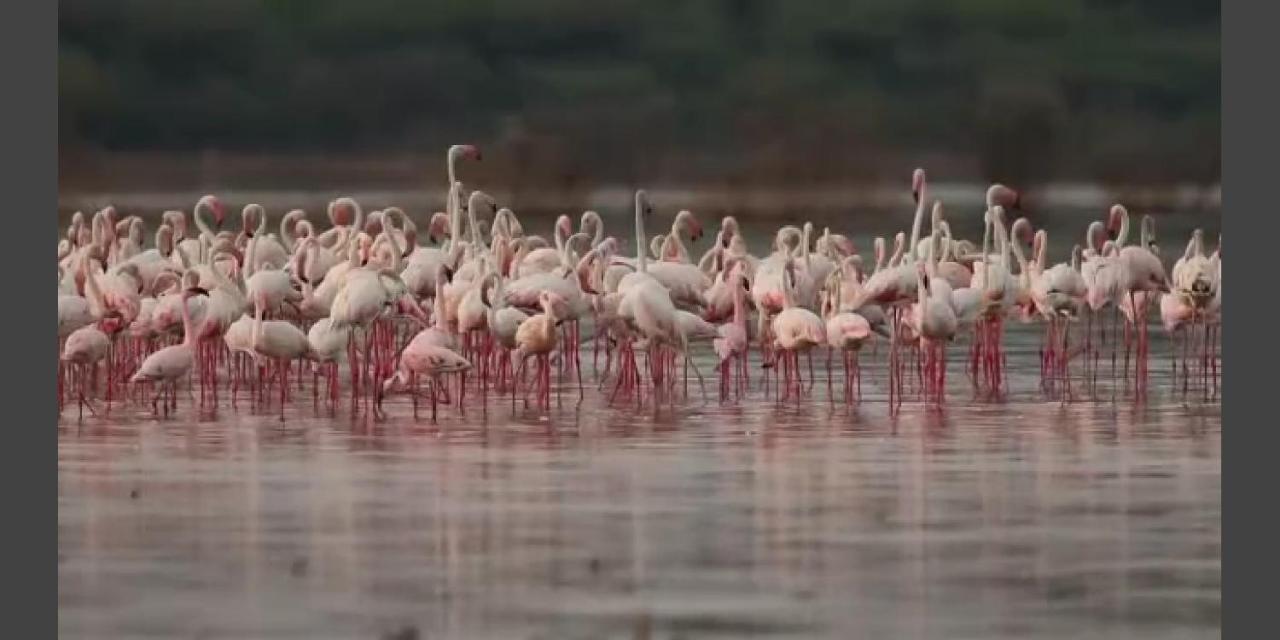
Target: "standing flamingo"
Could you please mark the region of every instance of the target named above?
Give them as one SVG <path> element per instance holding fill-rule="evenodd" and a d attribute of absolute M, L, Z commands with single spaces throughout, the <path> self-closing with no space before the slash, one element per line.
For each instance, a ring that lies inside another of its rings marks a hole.
<path fill-rule="evenodd" d="M 195 356 L 196 328 L 185 303 L 183 307 L 184 321 L 184 338 L 180 344 L 169 346 L 153 353 L 144 360 L 138 370 L 130 379 L 131 383 L 153 382 L 160 383 L 151 403 L 155 414 L 159 414 L 158 403 L 167 385 L 169 393 L 165 411 L 166 416 L 171 406 L 176 408 L 176 388 L 178 381 L 186 377 L 194 364 Z M 198 287 L 184 290 L 182 295 L 184 302 L 195 295 L 207 295 L 207 291 Z"/>
<path fill-rule="evenodd" d="M 796 301 L 794 285 L 797 269 L 793 260 L 789 256 L 784 265 L 782 274 L 783 308 L 772 320 L 771 329 L 775 346 L 778 352 L 774 359 L 774 364 L 781 360 L 785 379 L 786 391 L 781 399 L 785 400 L 792 392 L 793 383 L 795 396 L 798 402 L 801 391 L 802 380 L 799 371 L 798 354 L 807 352 L 813 347 L 824 343 L 826 336 L 826 325 L 814 312 L 799 306 Z"/>
<path fill-rule="evenodd" d="M 516 347 L 516 357 L 520 364 L 516 376 L 517 380 L 523 381 L 523 374 L 529 357 L 537 356 L 538 368 L 535 374 L 538 381 L 538 405 L 544 409 L 549 409 L 550 397 L 550 368 L 549 355 L 558 345 L 556 305 L 565 303 L 564 299 L 551 291 L 544 291 L 539 296 L 542 313 L 529 317 L 519 325 L 515 337 Z"/>

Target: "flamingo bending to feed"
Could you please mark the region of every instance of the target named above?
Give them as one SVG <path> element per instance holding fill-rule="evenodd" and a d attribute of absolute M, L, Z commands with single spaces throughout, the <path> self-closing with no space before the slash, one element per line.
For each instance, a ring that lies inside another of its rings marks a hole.
<path fill-rule="evenodd" d="M 106 358 L 110 350 L 111 341 L 96 324 L 88 324 L 73 331 L 66 338 L 61 355 L 61 361 L 77 370 L 79 383 L 77 392 L 78 396 L 79 418 L 83 420 L 83 410 L 87 406 L 92 414 L 96 415 L 93 405 L 86 399 L 86 387 L 89 376 L 86 369 L 92 368 L 96 370 L 97 364 Z"/>
<path fill-rule="evenodd" d="M 722 281 L 728 283 L 732 297 L 732 318 L 717 327 L 717 336 L 713 341 L 713 348 L 719 359 L 718 367 L 721 375 L 721 396 L 722 402 L 729 394 L 730 387 L 739 398 L 749 382 L 747 360 L 749 353 L 749 343 L 747 324 L 747 297 L 750 292 L 750 280 L 745 273 L 745 264 L 735 259 L 735 263 L 723 272 L 725 276 Z M 738 384 L 733 384 L 733 367 L 737 366 Z"/>
<path fill-rule="evenodd" d="M 432 422 L 437 421 L 438 395 L 443 384 L 440 379 L 442 375 L 465 372 L 473 367 L 470 362 L 452 350 L 436 345 L 423 342 L 409 344 L 401 353 L 398 367 L 395 373 L 383 383 L 377 409 L 381 412 L 382 395 L 408 390 L 413 399 L 414 419 L 418 418 L 418 401 L 417 380 L 419 376 L 427 376 L 431 381 Z"/>

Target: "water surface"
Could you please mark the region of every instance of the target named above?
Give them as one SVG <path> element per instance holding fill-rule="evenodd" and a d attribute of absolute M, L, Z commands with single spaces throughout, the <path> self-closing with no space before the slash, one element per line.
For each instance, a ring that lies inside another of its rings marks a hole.
<path fill-rule="evenodd" d="M 126 406 L 78 425 L 70 409 L 59 425 L 59 628 L 63 637 L 98 638 L 923 638 L 1219 638 L 1221 613 L 1221 413 L 1217 402 L 1169 391 L 1167 339 L 1152 326 L 1151 397 L 1136 405 L 1102 359 L 1102 386 L 1067 405 L 1039 391 L 1036 327 L 1012 325 L 1008 336 L 1011 396 L 1000 402 L 976 401 L 963 369 L 964 341 L 952 347 L 947 406 L 939 412 L 910 399 L 894 417 L 885 403 L 884 349 L 865 355 L 864 403 L 851 407 L 828 400 L 821 355 L 815 387 L 802 402 L 782 405 L 758 392 L 736 405 L 702 400 L 697 388 L 673 405 L 608 404 L 590 382 L 583 402 L 570 384 L 547 414 L 498 400 L 442 410 L 439 424 L 413 420 L 404 398 L 389 402 L 390 420 L 375 423 L 312 406 L 309 390 L 297 396 L 283 425 L 274 410 L 224 404 L 215 413 L 196 411 L 185 398 L 176 417 L 156 421 L 145 407 Z M 827 211 L 813 221 L 855 234 L 865 255 L 870 237 L 909 225 L 909 212 L 853 218 Z M 1050 228 L 1051 262 L 1063 260 L 1093 212 L 1042 212 L 1036 223 Z M 1158 219 L 1167 263 L 1197 224 L 1216 235 L 1218 216 L 1179 214 Z M 754 251 L 764 252 L 772 222 L 746 220 Z M 979 241 L 980 224 L 954 213 L 956 231 Z M 609 218 L 610 231 L 631 237 L 623 210 Z M 705 346 L 698 359 L 713 376 Z"/>
<path fill-rule="evenodd" d="M 215 417 L 183 406 L 177 418 L 155 422 L 140 408 L 115 409 L 109 419 L 64 420 L 59 429 L 59 627 L 66 637 L 342 638 L 363 637 L 496 637 L 500 638 L 891 637 L 901 638 L 1218 637 L 1221 610 L 1220 407 L 1158 389 L 1168 381 L 1154 354 L 1151 399 L 1142 406 L 1109 394 L 1068 404 L 1039 397 L 1033 332 L 1013 330 L 1014 395 L 1005 403 L 974 402 L 963 371 L 954 367 L 947 408 L 941 413 L 909 400 L 896 419 L 888 414 L 877 356 L 870 356 L 862 406 L 831 404 L 822 380 L 799 407 L 754 396 L 735 407 L 702 401 L 694 385 L 691 398 L 672 407 L 608 406 L 594 389 L 580 405 L 572 386 L 548 415 L 499 401 L 415 423 L 403 398 L 391 403 L 388 422 L 372 423 L 312 407 L 308 392 L 299 396 L 282 425 L 271 410 L 222 407 Z"/>

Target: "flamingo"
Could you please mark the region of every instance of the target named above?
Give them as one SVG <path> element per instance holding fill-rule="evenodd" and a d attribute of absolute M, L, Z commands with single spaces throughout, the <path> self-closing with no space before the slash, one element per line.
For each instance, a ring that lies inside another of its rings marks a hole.
<path fill-rule="evenodd" d="M 645 234 L 643 218 L 653 212 L 646 190 L 640 189 L 635 194 L 636 249 L 635 271 L 624 276 L 618 284 L 617 315 L 629 328 L 628 334 L 642 336 L 649 349 L 650 368 L 655 386 L 655 392 L 664 384 L 665 360 L 660 351 L 664 347 L 671 347 L 688 362 L 688 338 L 679 328 L 673 294 L 652 272 L 658 265 L 650 265 L 644 253 Z M 620 364 L 627 367 L 620 379 L 613 395 L 629 381 L 637 378 L 632 345 L 628 340 Z M 675 267 L 689 267 L 695 270 L 700 278 L 706 278 L 696 266 L 677 263 L 665 263 Z"/>
<path fill-rule="evenodd" d="M 1117 258 L 1120 297 L 1118 301 L 1121 311 L 1125 313 L 1129 324 L 1136 331 L 1137 351 L 1135 373 L 1136 390 L 1140 395 L 1145 393 L 1146 358 L 1149 350 L 1146 318 L 1150 297 L 1156 293 L 1168 293 L 1170 288 L 1164 267 L 1151 248 L 1154 242 L 1148 223 L 1144 221 L 1140 246 L 1123 246 L 1122 239 L 1128 235 L 1129 219 L 1127 210 L 1121 207 L 1113 210 L 1120 228 L 1117 243 L 1121 245 Z M 1129 354 L 1126 350 L 1126 363 Z"/>
<path fill-rule="evenodd" d="M 183 309 L 184 338 L 180 344 L 168 346 L 149 355 L 130 379 L 133 384 L 148 382 L 160 383 L 151 403 L 155 414 L 159 414 L 158 403 L 167 385 L 170 399 L 166 405 L 166 416 L 171 405 L 176 408 L 176 390 L 177 382 L 187 376 L 193 366 L 195 357 L 196 329 L 185 303 Z M 184 302 L 197 295 L 208 295 L 206 290 L 197 287 L 184 290 L 182 294 Z"/>
<path fill-rule="evenodd" d="M 1078 244 L 1073 247 L 1071 261 L 1067 263 L 1059 263 L 1048 269 L 1043 269 L 1047 240 L 1041 239 L 1037 261 L 1041 265 L 1039 275 L 1033 277 L 1030 294 L 1036 309 L 1048 322 L 1048 348 L 1044 356 L 1043 367 L 1057 374 L 1066 386 L 1065 393 L 1070 394 L 1069 362 L 1070 358 L 1069 323 L 1077 317 L 1085 305 L 1088 288 L 1080 271 L 1083 250 Z"/>
<path fill-rule="evenodd" d="M 518 380 L 522 380 L 528 357 L 536 357 L 538 361 L 536 376 L 538 380 L 538 405 L 544 409 L 549 409 L 550 395 L 550 371 L 549 354 L 556 348 L 558 343 L 556 306 L 566 304 L 565 299 L 550 291 L 544 291 L 538 296 L 542 312 L 527 318 L 518 327 L 515 335 L 516 357 L 520 363 L 516 376 Z M 513 404 L 515 395 L 513 391 Z"/>
<path fill-rule="evenodd" d="M 329 385 L 328 400 L 335 405 L 338 401 L 338 385 L 337 380 L 339 363 L 346 361 L 346 350 L 350 340 L 350 327 L 334 328 L 331 318 L 325 317 L 313 323 L 307 333 L 307 340 L 311 347 L 316 367 L 325 367 Z M 315 390 L 313 385 L 313 395 Z"/>
<path fill-rule="evenodd" d="M 269 311 L 276 312 L 286 304 L 296 309 L 302 298 L 302 293 L 293 288 L 293 278 L 282 268 L 284 263 L 277 264 L 272 260 L 258 260 L 258 253 L 264 247 L 273 245 L 264 244 L 261 234 L 249 237 L 245 265 L 245 290 L 248 298 L 254 300 L 261 298 Z"/>
<path fill-rule="evenodd" d="M 284 421 L 287 395 L 289 362 L 296 359 L 305 358 L 314 361 L 319 359 L 306 334 L 300 329 L 287 321 L 280 320 L 264 321 L 263 316 L 268 304 L 268 294 L 260 292 L 255 297 L 255 314 L 250 342 L 250 348 L 258 359 L 269 359 L 275 361 L 280 388 L 280 420 Z"/>
<path fill-rule="evenodd" d="M 750 291 L 750 279 L 745 272 L 745 265 L 736 259 L 733 265 L 722 272 L 731 292 L 733 313 L 730 321 L 717 326 L 717 336 L 713 341 L 713 348 L 719 359 L 718 365 L 721 376 L 721 399 L 728 397 L 730 386 L 740 396 L 746 382 L 749 345 L 747 329 L 747 297 Z M 733 386 L 733 362 L 736 361 L 740 383 Z"/>
<path fill-rule="evenodd" d="M 958 324 L 945 281 L 930 276 L 925 262 L 918 264 L 917 304 L 913 308 L 914 321 L 926 359 L 924 369 L 929 381 L 925 392 L 931 390 L 935 403 L 940 405 L 945 398 L 946 344 L 954 337 Z"/>
<path fill-rule="evenodd" d="M 498 383 L 500 387 L 511 373 L 510 353 L 517 348 L 516 337 L 518 329 L 529 316 L 518 308 L 506 306 L 503 294 L 503 278 L 501 272 L 491 272 L 480 288 L 481 301 L 487 309 L 486 325 L 493 339 L 503 351 L 498 373 Z"/>
<path fill-rule="evenodd" d="M 96 412 L 86 397 L 86 388 L 88 377 L 86 369 L 96 368 L 98 363 L 105 359 L 110 350 L 111 344 L 110 338 L 95 324 L 87 324 L 74 330 L 66 337 L 61 354 L 62 362 L 78 371 L 79 384 L 77 393 L 78 397 L 79 418 L 83 420 L 83 411 L 86 405 L 95 416 Z"/>
<path fill-rule="evenodd" d="M 811 310 L 798 306 L 795 296 L 795 282 L 797 270 L 794 260 L 788 256 L 784 263 L 782 275 L 783 309 L 772 318 L 771 327 L 775 348 L 779 353 L 774 360 L 774 365 L 781 358 L 786 379 L 787 391 L 782 400 L 790 396 L 792 383 L 794 383 L 797 401 L 801 392 L 801 378 L 799 373 L 798 354 L 808 352 L 812 347 L 825 343 L 826 327 L 822 320 Z"/>
<path fill-rule="evenodd" d="M 828 346 L 827 370 L 829 395 L 834 401 L 834 395 L 831 391 L 831 355 L 833 350 L 841 351 L 844 376 L 843 397 L 846 404 L 854 400 L 854 389 L 858 390 L 857 397 L 860 397 L 861 381 L 858 360 L 858 355 L 862 348 L 871 338 L 873 334 L 870 322 L 859 313 L 840 310 L 841 289 L 844 281 L 837 272 L 829 280 L 832 286 L 823 291 L 822 309 L 825 322 L 825 341 Z"/>
<path fill-rule="evenodd" d="M 281 268 L 288 260 L 288 253 L 285 248 L 273 235 L 266 233 L 267 225 L 267 216 L 264 206 L 254 203 L 245 206 L 242 211 L 242 230 L 237 239 L 237 244 L 243 243 L 247 245 L 253 243 L 257 245 L 256 250 L 252 254 L 246 249 L 246 257 L 249 261 L 246 265 L 246 272 L 251 273 L 255 270 L 271 265 L 275 268 Z"/>
<path fill-rule="evenodd" d="M 436 345 L 421 343 L 410 343 L 400 354 L 399 362 L 396 372 L 383 383 L 378 401 L 379 412 L 383 396 L 408 389 L 413 398 L 414 418 L 418 417 L 418 395 L 416 384 L 418 376 L 427 376 L 431 382 L 432 422 L 437 421 L 438 394 L 442 385 L 441 376 L 453 373 L 462 373 L 472 368 L 470 362 L 452 350 Z"/>
<path fill-rule="evenodd" d="M 518 266 L 517 275 L 521 278 L 540 273 L 549 273 L 562 266 L 567 266 L 568 261 L 566 243 L 568 237 L 573 234 L 571 219 L 566 215 L 562 215 L 557 218 L 553 236 L 556 248 L 541 248 L 526 253 Z"/>

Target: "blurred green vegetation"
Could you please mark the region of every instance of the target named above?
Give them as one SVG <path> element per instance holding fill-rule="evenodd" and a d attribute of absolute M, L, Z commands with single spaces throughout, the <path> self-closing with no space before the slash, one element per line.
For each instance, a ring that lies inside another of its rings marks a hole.
<path fill-rule="evenodd" d="M 730 179 L 814 181 L 903 171 L 898 163 L 940 157 L 975 178 L 1032 181 L 1059 178 L 1164 182 L 1213 182 L 1220 174 L 1220 8 L 1215 0 L 706 0 L 287 0 L 186 2 L 170 0 L 60 1 L 59 142 L 64 150 L 220 150 L 282 153 L 386 153 L 431 150 L 464 140 L 502 148 L 523 164 L 603 180 L 654 174 Z"/>

